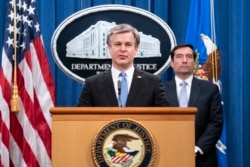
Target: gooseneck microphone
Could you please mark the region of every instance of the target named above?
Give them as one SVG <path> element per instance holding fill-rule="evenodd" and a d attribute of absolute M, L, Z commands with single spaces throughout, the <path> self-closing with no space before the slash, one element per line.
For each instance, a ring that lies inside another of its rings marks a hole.
<path fill-rule="evenodd" d="M 118 96 L 122 95 L 121 94 L 121 81 L 122 80 L 118 79 L 118 84 L 117 82 L 118 86 Z"/>
<path fill-rule="evenodd" d="M 118 87 L 118 106 L 121 107 L 121 79 L 119 78 L 117 83 Z"/>

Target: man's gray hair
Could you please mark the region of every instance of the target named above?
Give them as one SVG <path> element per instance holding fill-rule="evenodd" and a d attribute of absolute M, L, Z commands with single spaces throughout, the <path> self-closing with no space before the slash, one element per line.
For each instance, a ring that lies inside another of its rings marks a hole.
<path fill-rule="evenodd" d="M 117 34 L 127 32 L 132 32 L 134 36 L 135 40 L 135 46 L 138 47 L 140 43 L 140 37 L 139 33 L 136 28 L 135 28 L 132 26 L 128 24 L 119 24 L 115 26 L 116 27 L 111 28 L 107 36 L 106 42 L 108 46 L 109 45 L 110 45 L 111 40 L 111 36 L 114 34 Z"/>

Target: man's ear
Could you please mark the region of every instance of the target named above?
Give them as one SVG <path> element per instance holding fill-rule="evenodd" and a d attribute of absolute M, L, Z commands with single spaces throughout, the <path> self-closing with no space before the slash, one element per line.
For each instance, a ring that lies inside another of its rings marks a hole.
<path fill-rule="evenodd" d="M 170 65 L 173 69 L 173 61 L 171 59 Z"/>
<path fill-rule="evenodd" d="M 135 48 L 136 52 L 138 52 L 139 48 L 137 45 Z"/>

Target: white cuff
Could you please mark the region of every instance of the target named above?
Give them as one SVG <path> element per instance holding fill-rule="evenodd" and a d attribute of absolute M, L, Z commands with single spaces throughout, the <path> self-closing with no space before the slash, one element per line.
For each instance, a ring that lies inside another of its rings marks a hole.
<path fill-rule="evenodd" d="M 195 153 L 199 153 L 198 152 L 202 155 L 204 154 L 202 150 L 197 146 L 195 146 Z"/>

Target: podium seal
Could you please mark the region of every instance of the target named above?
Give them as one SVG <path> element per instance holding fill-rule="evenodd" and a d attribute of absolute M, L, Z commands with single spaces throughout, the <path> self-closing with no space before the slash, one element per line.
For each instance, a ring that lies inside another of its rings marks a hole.
<path fill-rule="evenodd" d="M 96 136 L 92 145 L 92 153 L 95 164 L 99 167 L 137 167 L 142 166 L 149 167 L 153 165 L 155 154 L 155 145 L 152 137 L 148 130 L 143 126 L 139 123 L 133 120 L 127 119 L 118 119 L 120 120 L 115 120 L 105 125 L 101 128 Z"/>

